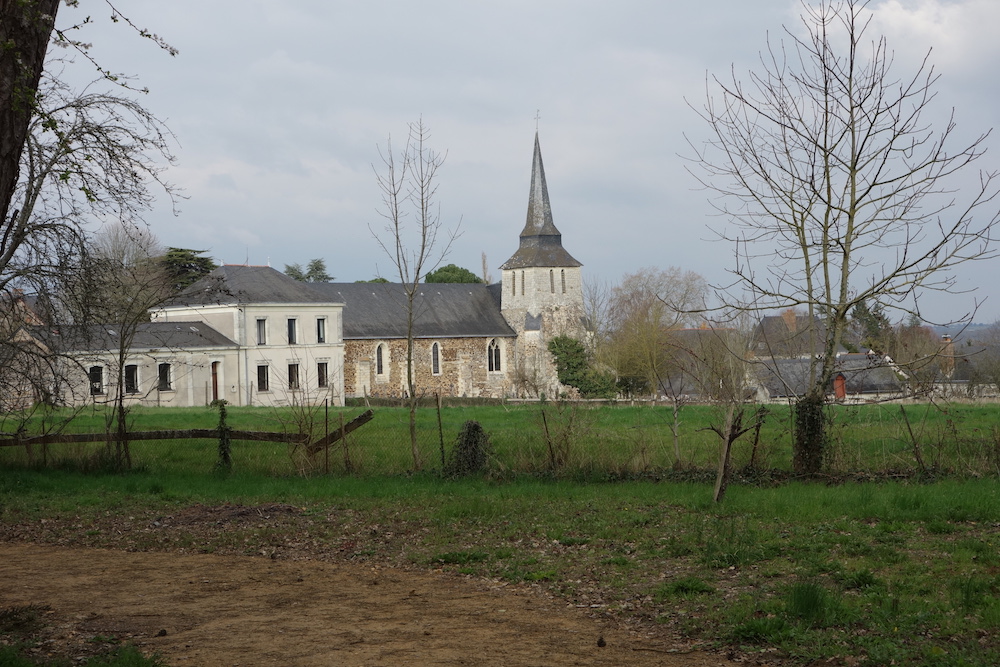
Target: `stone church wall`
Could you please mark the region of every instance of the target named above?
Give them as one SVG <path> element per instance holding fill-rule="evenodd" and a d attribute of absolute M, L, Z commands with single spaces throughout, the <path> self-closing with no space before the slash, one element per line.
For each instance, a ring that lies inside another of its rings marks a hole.
<path fill-rule="evenodd" d="M 515 351 L 514 338 L 460 338 L 416 339 L 414 343 L 414 359 L 413 368 L 418 395 L 429 396 L 438 393 L 445 396 L 502 398 L 514 395 L 513 378 Z M 388 397 L 403 397 L 407 395 L 406 339 L 386 339 L 382 340 L 345 340 L 345 395 L 351 397 L 371 396 Z M 488 350 L 491 339 L 497 341 L 501 355 L 499 372 L 489 371 Z M 438 373 L 433 372 L 432 349 L 435 342 L 439 347 Z M 382 345 L 383 373 L 377 373 L 377 348 Z"/>

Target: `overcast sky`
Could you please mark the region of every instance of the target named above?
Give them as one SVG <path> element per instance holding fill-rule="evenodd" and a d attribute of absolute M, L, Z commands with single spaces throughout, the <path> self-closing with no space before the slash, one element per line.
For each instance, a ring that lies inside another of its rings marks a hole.
<path fill-rule="evenodd" d="M 103 2 L 59 10 L 63 27 L 94 11 L 94 23 L 78 36 L 93 44 L 94 58 L 111 70 L 137 76 L 151 91 L 142 101 L 177 134 L 176 163 L 167 177 L 185 192 L 176 218 L 165 201 L 147 219 L 165 245 L 207 250 L 218 262 L 283 265 L 322 257 L 338 282 L 392 275 L 393 267 L 371 236 L 383 226 L 373 168 L 389 135 L 402 142 L 408 123 L 421 117 L 432 133 L 431 146 L 448 155 L 438 179 L 442 221 L 450 227 L 461 222 L 461 234 L 447 260 L 479 273 L 484 251 L 495 279 L 500 265 L 514 253 L 525 220 L 533 141 L 537 122 L 555 222 L 567 250 L 584 265 L 584 279 L 617 282 L 623 274 L 647 266 L 684 268 L 721 283 L 732 264 L 733 247 L 714 240 L 708 225 L 718 223 L 706 195 L 686 171 L 687 139 L 706 140 L 708 130 L 690 107 L 704 101 L 706 73 L 746 72 L 783 25 L 796 25 L 801 8 L 797 0 L 531 0 L 340 1 L 336 0 L 120 0 L 119 8 L 138 25 L 156 33 L 180 51 L 173 58 L 109 18 Z M 995 0 L 888 0 L 871 5 L 902 72 L 910 72 L 928 50 L 938 72 L 942 119 L 953 105 L 963 137 L 990 129 L 1000 108 L 999 41 L 1000 3 Z M 960 286 L 979 290 L 963 297 L 928 298 L 923 306 L 938 321 L 960 317 L 985 298 L 976 320 L 988 323 L 1000 318 L 1000 258 L 961 271 Z M 998 168 L 1000 147 L 994 137 L 982 168 Z M 76 76 L 85 77 L 86 67 L 78 62 Z"/>

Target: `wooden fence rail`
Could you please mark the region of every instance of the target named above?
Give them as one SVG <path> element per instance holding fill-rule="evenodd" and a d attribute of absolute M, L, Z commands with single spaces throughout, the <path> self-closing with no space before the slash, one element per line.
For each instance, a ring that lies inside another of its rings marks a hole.
<path fill-rule="evenodd" d="M 29 446 L 34 445 L 80 443 L 115 442 L 117 434 L 102 432 L 100 433 L 54 433 L 19 437 L 15 436 L 0 439 L 0 447 Z M 193 439 L 220 439 L 220 429 L 188 429 L 127 432 L 126 441 Z M 309 441 L 310 434 L 279 432 L 228 430 L 230 440 L 259 441 L 305 444 Z M 374 415 L 372 410 L 368 410 L 349 422 L 308 445 L 308 453 L 313 454 L 332 444 L 371 420 Z"/>

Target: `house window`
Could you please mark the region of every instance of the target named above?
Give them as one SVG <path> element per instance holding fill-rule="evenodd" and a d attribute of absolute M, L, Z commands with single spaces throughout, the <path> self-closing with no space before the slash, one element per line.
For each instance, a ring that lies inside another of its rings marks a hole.
<path fill-rule="evenodd" d="M 566 281 L 565 270 L 561 270 L 561 289 L 562 293 L 566 294 Z"/>
<path fill-rule="evenodd" d="M 383 345 L 377 345 L 376 354 L 376 375 L 384 375 L 383 355 L 384 355 L 383 349 Z"/>
<path fill-rule="evenodd" d="M 323 388 L 328 387 L 329 382 L 328 373 L 328 362 L 319 362 L 317 365 L 317 383 L 318 387 Z"/>
<path fill-rule="evenodd" d="M 500 346 L 496 339 L 492 339 L 488 346 L 488 367 L 490 372 L 497 372 L 501 371 L 501 361 Z"/>
<path fill-rule="evenodd" d="M 257 345 L 266 345 L 266 319 L 262 318 L 258 318 L 256 321 L 256 325 Z"/>
<path fill-rule="evenodd" d="M 435 342 L 432 346 L 431 350 L 432 364 L 432 375 L 440 375 L 440 348 L 439 344 Z"/>
<path fill-rule="evenodd" d="M 162 363 L 158 365 L 158 391 L 168 391 L 172 390 L 171 381 L 171 368 L 169 363 Z"/>
<path fill-rule="evenodd" d="M 549 275 L 550 281 L 550 293 L 555 293 L 555 291 L 554 270 L 550 269 Z"/>
<path fill-rule="evenodd" d="M 293 345 L 297 343 L 296 328 L 296 318 L 287 318 L 287 339 L 289 345 Z"/>
<path fill-rule="evenodd" d="M 103 366 L 92 366 L 88 371 L 90 390 L 90 395 L 104 395 Z"/>
<path fill-rule="evenodd" d="M 257 366 L 257 382 L 258 392 L 269 392 L 269 379 L 268 366 L 264 365 Z"/>
<path fill-rule="evenodd" d="M 139 392 L 138 381 L 138 365 L 126 365 L 124 368 L 124 389 L 127 394 L 135 394 Z"/>
<path fill-rule="evenodd" d="M 316 321 L 316 333 L 317 343 L 326 343 L 326 318 L 318 318 Z"/>
<path fill-rule="evenodd" d="M 288 387 L 292 390 L 297 390 L 300 388 L 299 371 L 299 364 L 288 364 Z"/>

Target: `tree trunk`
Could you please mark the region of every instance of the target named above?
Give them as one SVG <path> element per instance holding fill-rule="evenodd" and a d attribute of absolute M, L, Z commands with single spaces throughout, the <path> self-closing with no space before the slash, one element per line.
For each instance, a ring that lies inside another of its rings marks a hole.
<path fill-rule="evenodd" d="M 742 428 L 743 409 L 732 402 L 727 408 L 724 423 L 721 428 L 712 427 L 721 439 L 720 456 L 716 482 L 713 495 L 713 501 L 718 504 L 723 500 L 729 483 L 731 453 L 734 442 L 747 430 Z"/>
<path fill-rule="evenodd" d="M 412 330 L 412 317 L 413 307 L 411 298 L 409 317 L 410 321 L 407 348 L 407 386 L 409 397 L 409 431 L 414 470 L 419 472 L 422 468 L 422 461 L 419 450 L 416 423 L 417 400 L 413 364 L 413 350 L 414 344 Z"/>
<path fill-rule="evenodd" d="M 675 460 L 674 461 L 674 469 L 679 470 L 681 466 L 680 443 L 679 425 L 680 423 L 679 417 L 680 407 L 677 396 L 674 396 L 673 403 L 673 422 L 671 426 L 672 436 L 673 434 Z"/>
<path fill-rule="evenodd" d="M 811 476 L 816 475 L 822 470 L 826 441 L 825 398 L 822 393 L 810 392 L 799 399 L 795 404 L 794 415 L 793 469 L 797 474 Z"/>
<path fill-rule="evenodd" d="M 20 158 L 34 106 L 35 96 L 42 71 L 46 52 L 60 0 L 0 0 L 0 63 L 0 225 L 6 225 L 9 215 L 11 202 L 18 178 Z"/>

